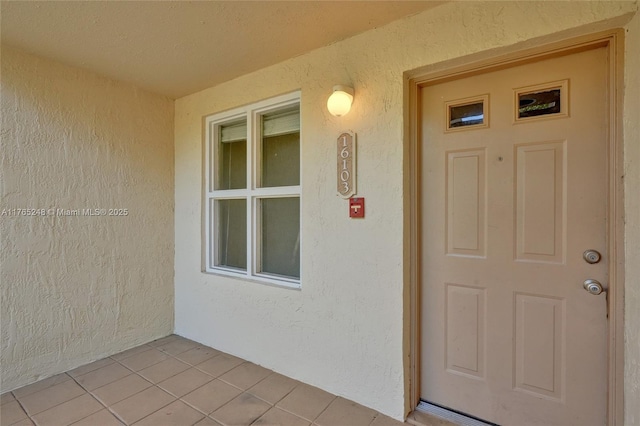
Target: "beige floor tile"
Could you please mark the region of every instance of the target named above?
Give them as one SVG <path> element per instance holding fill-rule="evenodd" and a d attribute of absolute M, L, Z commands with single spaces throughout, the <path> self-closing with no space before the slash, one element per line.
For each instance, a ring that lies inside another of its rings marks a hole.
<path fill-rule="evenodd" d="M 327 407 L 327 409 L 313 422 L 319 426 L 367 426 L 373 421 L 376 416 L 377 412 L 354 402 L 338 397 Z"/>
<path fill-rule="evenodd" d="M 130 374 L 130 375 L 103 386 L 92 391 L 92 394 L 100 401 L 107 406 L 112 405 L 148 388 L 152 386 L 150 382 L 135 374 Z"/>
<path fill-rule="evenodd" d="M 248 390 L 248 392 L 272 404 L 275 404 L 283 398 L 297 386 L 299 382 L 277 373 L 274 373 L 269 376 Z"/>
<path fill-rule="evenodd" d="M 191 366 L 174 358 L 168 358 L 163 361 L 141 370 L 137 373 L 154 383 L 157 383 L 175 375 L 190 368 Z"/>
<path fill-rule="evenodd" d="M 77 422 L 72 424 L 72 426 L 122 426 L 123 424 L 111 413 L 107 409 L 103 409 Z"/>
<path fill-rule="evenodd" d="M 118 426 L 134 424 L 144 426 L 179 426 L 196 424 L 200 426 L 258 425 L 265 426 L 308 426 L 312 423 L 318 426 L 394 426 L 402 423 L 352 402 L 281 375 L 241 359 L 176 335 L 172 335 L 89 364 L 2 395 L 1 425 L 22 426 L 65 425 L 86 426 Z M 32 413 L 34 424 L 19 404 L 23 402 L 28 413 Z M 436 426 L 450 425 L 444 421 Z M 100 403 L 110 406 L 111 412 Z M 82 387 L 91 391 L 92 397 Z"/>
<path fill-rule="evenodd" d="M 3 394 L 2 394 L 0 398 L 0 405 L 2 405 L 4 404 L 15 400 L 15 398 L 11 392 L 7 392 Z"/>
<path fill-rule="evenodd" d="M 203 414 L 190 407 L 181 401 L 175 401 L 148 416 L 134 424 L 137 426 L 189 426 L 194 424 L 205 417 Z"/>
<path fill-rule="evenodd" d="M 88 390 L 91 391 L 125 377 L 131 374 L 131 371 L 116 362 L 78 377 L 75 379 L 78 383 Z"/>
<path fill-rule="evenodd" d="M 251 425 L 255 426 L 309 426 L 310 422 L 276 407 L 273 407 Z"/>
<path fill-rule="evenodd" d="M 171 335 L 157 339 L 149 343 L 148 344 L 148 345 L 153 347 L 162 346 L 167 344 L 171 342 L 179 340 L 184 338 L 174 334 Z"/>
<path fill-rule="evenodd" d="M 209 347 L 199 345 L 185 352 L 175 355 L 176 358 L 191 365 L 196 365 L 201 363 L 217 355 L 221 354 L 221 352 Z"/>
<path fill-rule="evenodd" d="M 86 393 L 84 389 L 79 386 L 76 382 L 70 380 L 29 395 L 25 397 L 19 398 L 21 404 L 29 415 L 31 416 L 49 409 L 55 406 L 78 397 Z"/>
<path fill-rule="evenodd" d="M 38 426 L 58 426 L 69 425 L 90 415 L 105 408 L 89 394 L 85 394 L 81 396 L 49 409 L 32 417 L 32 418 Z"/>
<path fill-rule="evenodd" d="M 240 390 L 217 379 L 210 382 L 188 394 L 181 398 L 182 400 L 199 410 L 207 414 L 211 413 L 219 408 L 240 394 Z"/>
<path fill-rule="evenodd" d="M 12 401 L 5 404 L 3 404 L 0 410 L 0 424 L 5 425 L 10 425 L 24 419 L 29 418 L 25 412 L 17 401 Z"/>
<path fill-rule="evenodd" d="M 154 348 L 150 350 L 131 356 L 119 361 L 121 364 L 134 371 L 138 371 L 156 364 L 168 358 L 168 356 Z"/>
<path fill-rule="evenodd" d="M 104 359 L 98 360 L 94 362 L 81 366 L 75 369 L 71 370 L 66 373 L 72 377 L 77 377 L 98 369 L 111 364 L 115 362 L 112 358 L 105 358 Z"/>
<path fill-rule="evenodd" d="M 252 363 L 246 362 L 236 367 L 219 377 L 219 379 L 245 390 L 251 387 L 270 375 L 272 371 Z"/>
<path fill-rule="evenodd" d="M 370 426 L 400 426 L 404 425 L 404 423 L 393 419 L 389 417 L 382 414 L 378 414 L 377 416 L 371 424 Z"/>
<path fill-rule="evenodd" d="M 178 339 L 164 345 L 156 346 L 157 349 L 170 355 L 176 355 L 184 352 L 198 346 L 198 343 L 191 341 L 187 339 Z"/>
<path fill-rule="evenodd" d="M 271 406 L 259 399 L 247 393 L 243 393 L 211 414 L 210 417 L 217 421 L 226 425 L 249 425 L 255 420 L 263 415 Z"/>
<path fill-rule="evenodd" d="M 13 391 L 14 396 L 19 399 L 20 398 L 28 395 L 45 389 L 52 386 L 62 383 L 71 379 L 72 378 L 65 373 L 62 373 L 39 381 L 29 385 L 23 387 Z"/>
<path fill-rule="evenodd" d="M 306 384 L 302 384 L 297 387 L 278 403 L 277 406 L 285 410 L 312 422 L 335 398 L 335 396 L 322 390 Z"/>
<path fill-rule="evenodd" d="M 225 426 L 218 422 L 208 417 L 207 417 L 194 425 L 195 426 Z"/>
<path fill-rule="evenodd" d="M 154 386 L 117 403 L 110 407 L 111 411 L 116 414 L 119 418 L 127 424 L 132 424 L 140 420 L 148 415 L 169 404 L 175 400 L 173 396 Z"/>
<path fill-rule="evenodd" d="M 187 370 L 159 383 L 158 386 L 177 397 L 181 397 L 189 393 L 214 379 L 210 376 L 194 368 L 191 368 Z"/>
<path fill-rule="evenodd" d="M 205 361 L 195 367 L 215 377 L 217 377 L 223 374 L 244 362 L 242 359 L 226 354 L 222 354 Z"/>
<path fill-rule="evenodd" d="M 147 345 L 142 345 L 124 351 L 120 353 L 111 356 L 110 358 L 117 361 L 121 361 L 122 360 L 149 350 L 153 348 L 152 347 Z"/>

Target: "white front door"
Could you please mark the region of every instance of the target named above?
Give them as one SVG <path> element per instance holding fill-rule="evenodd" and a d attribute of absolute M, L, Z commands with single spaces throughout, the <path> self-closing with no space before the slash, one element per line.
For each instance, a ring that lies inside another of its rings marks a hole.
<path fill-rule="evenodd" d="M 607 50 L 600 48 L 428 86 L 421 88 L 421 262 L 421 399 L 501 425 L 605 425 L 607 416 L 607 327 L 606 292 L 596 296 L 583 289 L 584 280 L 593 279 L 607 286 L 607 237 L 608 156 Z M 601 261 L 589 264 L 582 255 L 588 249 L 601 253 Z"/>

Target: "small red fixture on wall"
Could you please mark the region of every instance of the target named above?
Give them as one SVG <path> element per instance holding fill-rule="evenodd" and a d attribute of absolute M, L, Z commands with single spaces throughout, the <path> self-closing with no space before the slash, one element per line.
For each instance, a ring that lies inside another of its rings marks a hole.
<path fill-rule="evenodd" d="M 349 216 L 352 218 L 365 218 L 365 202 L 364 198 L 360 197 L 356 198 L 357 197 L 353 197 L 349 199 Z"/>

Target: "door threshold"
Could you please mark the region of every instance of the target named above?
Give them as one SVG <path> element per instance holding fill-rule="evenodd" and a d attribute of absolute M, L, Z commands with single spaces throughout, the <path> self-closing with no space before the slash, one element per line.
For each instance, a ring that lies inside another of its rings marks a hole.
<path fill-rule="evenodd" d="M 407 422 L 416 426 L 496 426 L 493 424 L 482 421 L 429 403 L 421 400 L 417 407 L 407 418 Z"/>

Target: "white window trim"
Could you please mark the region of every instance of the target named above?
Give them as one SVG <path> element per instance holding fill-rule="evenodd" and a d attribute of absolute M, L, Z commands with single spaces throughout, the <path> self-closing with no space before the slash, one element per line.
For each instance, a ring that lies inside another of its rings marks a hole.
<path fill-rule="evenodd" d="M 260 268 L 260 236 L 258 231 L 259 209 L 258 200 L 265 198 L 298 197 L 302 203 L 301 191 L 302 177 L 300 175 L 300 185 L 294 186 L 272 187 L 260 188 L 256 165 L 260 164 L 261 144 L 257 142 L 260 136 L 259 116 L 267 112 L 291 105 L 300 104 L 301 93 L 298 91 L 205 117 L 205 144 L 204 215 L 204 259 L 203 272 L 278 286 L 297 289 L 301 288 L 300 279 L 258 272 Z M 213 234 L 215 229 L 214 200 L 247 199 L 247 271 L 215 265 L 214 239 Z M 246 118 L 247 126 L 247 189 L 215 190 L 214 168 L 217 163 L 215 156 L 218 132 L 217 127 L 234 120 Z M 300 244 L 300 255 L 302 258 L 302 244 Z M 302 158 L 302 145 L 300 150 Z M 302 277 L 302 264 L 300 273 Z"/>

